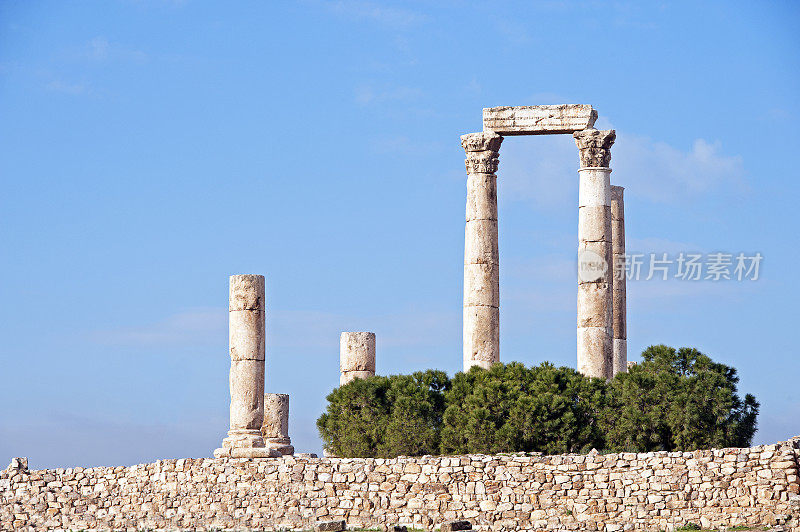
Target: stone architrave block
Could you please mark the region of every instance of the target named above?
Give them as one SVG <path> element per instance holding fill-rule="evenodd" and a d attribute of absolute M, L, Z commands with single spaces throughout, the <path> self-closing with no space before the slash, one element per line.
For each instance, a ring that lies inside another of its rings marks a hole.
<path fill-rule="evenodd" d="M 483 108 L 483 121 L 484 131 L 489 131 L 506 136 L 516 135 L 569 134 L 586 129 L 592 128 L 597 118 L 597 111 L 593 109 L 591 105 L 572 104 L 548 105 Z"/>

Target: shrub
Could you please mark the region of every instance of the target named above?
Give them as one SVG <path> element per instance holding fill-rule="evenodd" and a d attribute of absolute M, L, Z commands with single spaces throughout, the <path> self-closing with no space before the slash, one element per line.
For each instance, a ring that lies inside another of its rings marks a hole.
<path fill-rule="evenodd" d="M 340 457 L 389 457 L 408 455 L 538 451 L 550 454 L 587 451 L 592 448 L 609 451 L 693 450 L 703 448 L 749 445 L 755 432 L 759 405 L 749 393 L 743 400 L 738 396 L 736 369 L 717 363 L 693 348 L 676 349 L 661 345 L 649 347 L 642 355 L 643 361 L 609 381 L 585 377 L 573 369 L 545 363 L 529 368 L 520 363 L 494 364 L 490 370 L 474 367 L 450 380 L 444 372 L 431 370 L 405 375 L 357 379 L 330 392 L 326 412 L 316 421 L 326 449 Z"/>
<path fill-rule="evenodd" d="M 399 375 L 355 380 L 332 391 L 327 397 L 328 405 L 326 412 L 317 420 L 317 426 L 324 441 L 326 450 L 338 456 L 357 457 L 392 457 L 402 455 L 413 455 L 436 454 L 439 448 L 439 439 L 442 415 L 444 411 L 444 392 L 451 382 L 443 371 L 429 370 L 409 375 Z"/>
<path fill-rule="evenodd" d="M 495 364 L 488 371 L 473 366 L 469 372 L 456 374 L 451 388 L 446 394 L 447 407 L 442 428 L 441 453 L 489 453 L 527 451 L 539 451 L 552 454 L 581 451 L 603 446 L 603 438 L 595 419 L 605 403 L 605 382 L 600 379 L 589 379 L 566 367 L 557 368 L 546 362 L 530 369 L 519 363 Z"/>
<path fill-rule="evenodd" d="M 631 367 L 628 373 L 618 374 L 610 383 L 610 401 L 602 419 L 609 448 L 642 452 L 657 450 L 687 450 L 731 446 L 748 447 L 756 430 L 756 420 L 760 404 L 748 393 L 742 401 L 737 392 L 738 377 L 734 368 L 715 362 L 692 347 L 676 349 L 662 345 L 648 347 L 642 354 L 643 361 Z"/>

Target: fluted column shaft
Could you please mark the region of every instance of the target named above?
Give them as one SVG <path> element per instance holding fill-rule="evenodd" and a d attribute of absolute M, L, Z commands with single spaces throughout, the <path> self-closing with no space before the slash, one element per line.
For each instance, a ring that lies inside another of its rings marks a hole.
<path fill-rule="evenodd" d="M 614 130 L 602 131 L 587 129 L 573 134 L 580 152 L 579 187 L 579 226 L 577 324 L 577 370 L 586 376 L 608 378 L 613 376 L 612 259 L 611 198 L 610 175 L 610 149 L 615 139 Z"/>
<path fill-rule="evenodd" d="M 487 368 L 500 361 L 499 350 L 499 265 L 496 174 L 498 163 L 498 152 L 503 138 L 492 131 L 462 135 L 461 142 L 466 154 L 467 189 L 464 272 L 463 329 L 463 368 L 465 372 L 475 365 Z"/>
<path fill-rule="evenodd" d="M 624 200 L 624 188 L 620 186 L 611 186 L 611 206 L 612 244 L 614 273 L 612 277 L 612 296 L 613 304 L 612 308 L 613 326 L 613 356 L 612 371 L 613 375 L 627 371 L 627 337 L 625 247 Z"/>

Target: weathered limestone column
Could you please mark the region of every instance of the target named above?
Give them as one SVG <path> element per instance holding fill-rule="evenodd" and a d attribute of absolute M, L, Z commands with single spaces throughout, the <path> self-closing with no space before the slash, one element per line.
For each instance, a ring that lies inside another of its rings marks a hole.
<path fill-rule="evenodd" d="M 487 368 L 500 361 L 499 350 L 499 263 L 496 172 L 498 167 L 498 154 L 503 138 L 492 131 L 462 135 L 461 142 L 466 154 L 467 190 L 464 271 L 463 328 L 463 367 L 464 371 L 475 365 Z"/>
<path fill-rule="evenodd" d="M 375 375 L 376 347 L 376 337 L 374 332 L 342 332 L 340 339 L 340 385 L 344 385 L 357 378 L 367 378 Z"/>
<path fill-rule="evenodd" d="M 229 380 L 231 400 L 230 405 L 230 429 L 220 448 L 214 451 L 214 457 L 255 458 L 281 456 L 276 450 L 266 448 L 261 432 L 264 416 L 265 342 L 265 281 L 262 275 L 235 275 L 230 277 L 229 310 L 229 340 L 231 364 Z"/>
<path fill-rule="evenodd" d="M 615 130 L 599 131 L 593 128 L 573 133 L 579 151 L 580 159 L 579 180 L 579 227 L 577 325 L 577 347 L 578 371 L 587 376 L 609 378 L 613 377 L 612 278 L 613 274 L 612 235 L 611 222 L 610 149 L 615 139 Z"/>
<path fill-rule="evenodd" d="M 289 394 L 284 394 L 266 393 L 264 396 L 264 420 L 261 431 L 267 447 L 277 450 L 283 455 L 291 455 L 295 453 L 288 433 L 289 415 Z"/>
<path fill-rule="evenodd" d="M 620 372 L 627 372 L 627 338 L 625 248 L 624 203 L 624 187 L 611 185 L 611 194 L 612 244 L 614 272 L 612 279 L 613 305 L 612 309 L 613 325 L 613 363 L 612 368 L 614 376 Z"/>

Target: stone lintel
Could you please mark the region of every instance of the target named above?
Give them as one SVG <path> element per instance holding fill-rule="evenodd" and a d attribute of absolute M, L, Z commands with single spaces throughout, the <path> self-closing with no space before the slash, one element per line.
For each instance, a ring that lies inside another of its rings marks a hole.
<path fill-rule="evenodd" d="M 575 104 L 566 104 L 562 105 L 549 105 L 483 108 L 483 125 L 484 131 L 491 131 L 502 136 L 520 135 L 569 134 L 586 129 L 592 128 L 597 118 L 597 111 L 593 109 L 591 105 Z"/>

